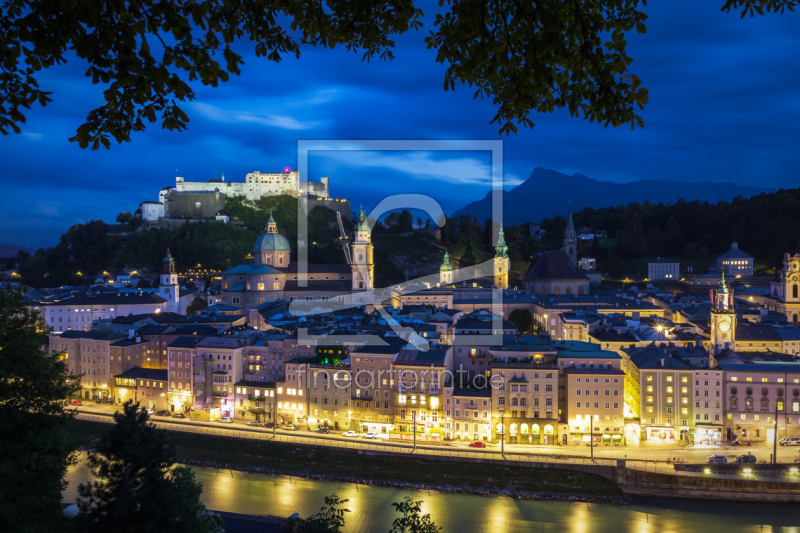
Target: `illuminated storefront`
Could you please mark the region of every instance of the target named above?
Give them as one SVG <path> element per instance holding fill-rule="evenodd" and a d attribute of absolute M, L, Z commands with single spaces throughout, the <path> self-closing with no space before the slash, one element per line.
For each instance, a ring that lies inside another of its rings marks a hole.
<path fill-rule="evenodd" d="M 646 437 L 648 441 L 656 442 L 673 443 L 679 441 L 679 434 L 675 427 L 646 427 Z"/>

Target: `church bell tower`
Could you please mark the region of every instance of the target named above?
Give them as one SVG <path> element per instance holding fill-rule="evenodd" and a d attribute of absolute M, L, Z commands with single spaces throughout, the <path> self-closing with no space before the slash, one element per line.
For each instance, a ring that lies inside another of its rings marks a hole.
<path fill-rule="evenodd" d="M 735 350 L 735 335 L 737 318 L 733 305 L 733 294 L 728 289 L 725 279 L 725 274 L 723 270 L 720 286 L 716 293 L 710 314 L 711 342 L 711 354 L 716 355 L 729 348 Z"/>
<path fill-rule="evenodd" d="M 166 255 L 163 260 L 162 272 L 160 278 L 159 295 L 167 301 L 165 311 L 179 313 L 179 292 L 178 279 L 175 267 L 175 262 L 168 249 Z"/>
<path fill-rule="evenodd" d="M 510 264 L 510 260 L 507 254 L 508 248 L 504 239 L 504 233 L 502 225 L 499 230 L 497 246 L 495 246 L 496 254 L 494 261 L 494 287 L 501 289 L 508 289 L 508 276 Z"/>
<path fill-rule="evenodd" d="M 373 252 L 373 246 L 371 243 L 371 231 L 362 207 L 360 212 L 356 229 L 354 242 L 351 244 L 352 260 L 352 290 L 359 291 L 372 290 L 374 277 Z"/>
<path fill-rule="evenodd" d="M 564 251 L 567 255 L 572 263 L 577 268 L 578 263 L 577 256 L 577 235 L 574 226 L 570 202 L 568 213 L 566 230 L 564 234 L 563 247 Z"/>

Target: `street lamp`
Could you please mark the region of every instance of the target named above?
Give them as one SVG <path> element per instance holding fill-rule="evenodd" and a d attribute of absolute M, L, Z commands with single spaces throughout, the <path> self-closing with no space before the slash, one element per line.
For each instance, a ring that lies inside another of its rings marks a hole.
<path fill-rule="evenodd" d="M 505 433 L 504 418 L 505 408 L 501 407 L 497 409 L 500 414 L 501 420 L 501 454 L 504 459 L 504 441 Z"/>

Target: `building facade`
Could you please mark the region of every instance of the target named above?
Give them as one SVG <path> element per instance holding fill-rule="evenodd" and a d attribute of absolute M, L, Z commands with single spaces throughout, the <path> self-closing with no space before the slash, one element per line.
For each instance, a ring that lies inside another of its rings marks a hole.
<path fill-rule="evenodd" d="M 666 258 L 658 258 L 657 260 L 648 262 L 648 279 L 654 281 L 663 281 L 661 280 L 675 281 L 680 279 L 680 267 L 679 262 Z"/>
<path fill-rule="evenodd" d="M 738 243 L 734 240 L 731 245 L 731 249 L 717 258 L 717 269 L 725 272 L 730 276 L 734 278 L 742 276 L 753 276 L 753 258 L 738 248 Z"/>
<path fill-rule="evenodd" d="M 621 369 L 610 367 L 589 369 L 570 366 L 560 370 L 564 375 L 563 382 L 565 386 L 564 393 L 566 397 L 565 406 L 562 413 L 562 420 L 569 427 L 569 435 L 562 436 L 562 443 L 574 445 L 591 444 L 623 445 L 625 420 L 624 411 L 624 398 L 625 374 Z"/>

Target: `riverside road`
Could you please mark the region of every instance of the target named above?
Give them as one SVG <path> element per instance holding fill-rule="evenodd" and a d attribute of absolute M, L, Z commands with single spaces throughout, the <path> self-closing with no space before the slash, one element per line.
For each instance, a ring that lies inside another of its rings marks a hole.
<path fill-rule="evenodd" d="M 681 446 L 677 444 L 642 443 L 638 446 L 595 446 L 594 458 L 600 462 L 622 459 L 629 461 L 665 461 L 677 459 L 690 463 L 703 463 L 709 455 L 717 454 L 726 456 L 731 463 L 738 455 L 754 454 L 758 461 L 770 461 L 773 451 L 773 444 L 761 441 L 748 446 L 737 446 L 726 443 L 715 445 Z M 410 442 L 385 439 L 367 440 L 342 436 L 342 431 L 320 434 L 304 429 L 297 431 L 285 431 L 279 428 L 275 432 L 282 442 L 301 442 L 317 441 L 321 445 L 334 445 L 347 442 L 347 449 L 373 449 L 376 445 L 409 449 L 414 445 Z M 229 424 L 152 416 L 151 421 L 166 429 L 187 430 L 192 427 L 220 431 L 216 434 L 224 435 L 231 431 L 256 436 L 271 436 L 274 429 L 250 427 L 243 421 L 235 420 Z M 592 452 L 588 446 L 575 446 L 541 445 L 531 446 L 505 444 L 505 454 L 532 454 L 557 457 L 562 456 L 589 458 Z M 469 452 L 472 457 L 484 455 L 488 458 L 500 458 L 501 448 L 500 444 L 487 444 L 487 448 L 470 448 L 467 442 L 452 441 L 441 444 L 416 443 L 419 450 L 429 450 Z M 77 408 L 79 415 L 91 415 L 110 418 L 120 406 L 105 404 L 87 404 Z M 779 463 L 794 463 L 800 456 L 800 447 L 783 447 L 779 445 L 777 449 L 777 459 Z M 91 419 L 84 416 L 78 418 Z"/>

